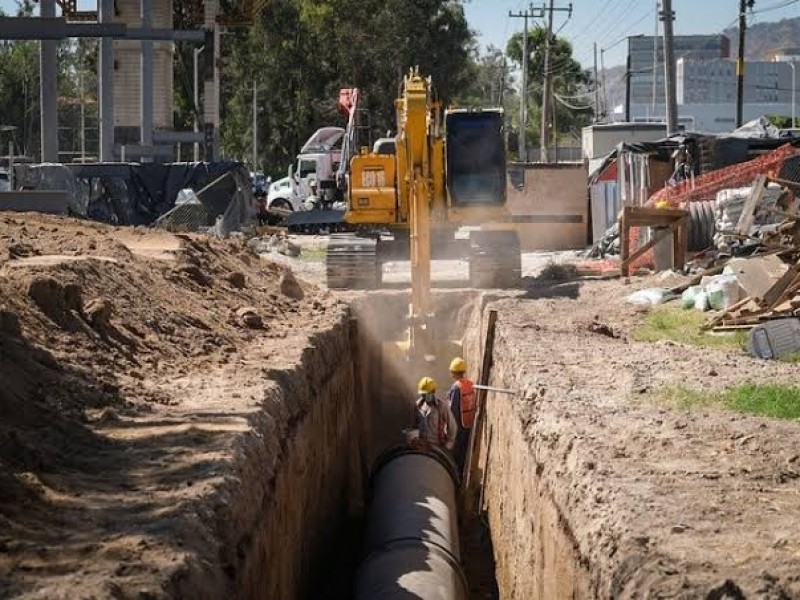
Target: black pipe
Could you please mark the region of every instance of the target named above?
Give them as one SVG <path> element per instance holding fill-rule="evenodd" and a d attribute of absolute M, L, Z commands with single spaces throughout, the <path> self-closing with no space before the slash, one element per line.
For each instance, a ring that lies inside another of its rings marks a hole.
<path fill-rule="evenodd" d="M 457 470 L 450 456 L 437 448 L 419 449 L 399 445 L 386 452 L 376 461 L 371 478 L 372 500 L 367 519 L 366 556 L 356 575 L 356 600 L 466 600 L 469 591 L 460 562 L 456 491 L 458 484 Z"/>

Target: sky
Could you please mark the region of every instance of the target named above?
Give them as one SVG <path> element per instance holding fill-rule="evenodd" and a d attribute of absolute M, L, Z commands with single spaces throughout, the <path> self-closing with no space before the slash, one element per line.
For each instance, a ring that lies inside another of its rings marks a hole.
<path fill-rule="evenodd" d="M 554 31 L 561 29 L 558 35 L 567 38 L 573 45 L 575 57 L 588 69 L 593 65 L 593 43 L 598 43 L 598 57 L 603 47 L 606 67 L 624 64 L 627 46 L 623 41 L 627 36 L 639 34 L 653 35 L 656 27 L 656 0 L 572 0 L 573 12 L 569 20 L 566 12 L 554 12 Z M 494 45 L 504 50 L 507 39 L 516 31 L 523 31 L 523 18 L 508 18 L 509 10 L 515 13 L 533 5 L 534 10 L 541 8 L 544 0 L 537 0 L 533 3 L 522 0 L 467 0 L 465 10 L 470 26 L 479 33 L 481 46 Z M 737 23 L 739 0 L 672 0 L 676 19 L 674 27 L 676 35 L 717 33 Z M 753 13 L 747 23 L 779 21 L 784 18 L 800 17 L 800 0 L 756 0 Z M 555 0 L 554 7 L 569 7 L 569 0 Z M 543 24 L 543 19 L 537 19 L 536 23 Z"/>
<path fill-rule="evenodd" d="M 605 67 L 624 64 L 626 51 L 625 37 L 642 33 L 652 35 L 655 31 L 656 0 L 572 0 L 573 14 L 568 20 L 566 12 L 556 12 L 554 18 L 554 29 L 572 42 L 576 58 L 588 69 L 593 63 L 593 43 L 597 42 L 599 49 L 604 49 Z M 481 46 L 494 45 L 504 49 L 507 40 L 514 32 L 523 30 L 523 19 L 509 18 L 509 11 L 517 12 L 531 6 L 540 9 L 546 0 L 537 0 L 532 3 L 525 0 L 465 0 L 465 11 L 471 27 L 478 32 Z M 675 34 L 709 34 L 718 32 L 737 23 L 738 0 L 673 0 L 673 9 L 676 13 Z M 756 0 L 753 14 L 748 19 L 749 23 L 774 21 L 800 16 L 800 0 Z M 13 0 L 0 0 L 0 8 L 12 13 L 16 6 Z M 79 0 L 79 7 L 89 7 L 96 4 L 89 0 Z M 555 6 L 567 8 L 569 0 L 555 0 Z M 543 23 L 541 18 L 533 22 Z"/>

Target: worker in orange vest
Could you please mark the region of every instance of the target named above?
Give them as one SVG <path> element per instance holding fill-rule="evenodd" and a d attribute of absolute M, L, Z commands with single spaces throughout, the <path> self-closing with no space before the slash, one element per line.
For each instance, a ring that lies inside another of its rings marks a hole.
<path fill-rule="evenodd" d="M 460 474 L 463 470 L 469 444 L 470 432 L 476 415 L 476 401 L 474 383 L 464 376 L 467 370 L 467 363 L 463 358 L 457 357 L 452 360 L 449 368 L 453 382 L 448 394 L 448 400 L 458 428 L 453 452 Z"/>
<path fill-rule="evenodd" d="M 455 440 L 458 427 L 447 403 L 436 396 L 437 383 L 431 377 L 423 377 L 418 383 L 418 398 L 416 402 L 417 424 L 419 432 L 419 441 L 441 447 L 447 450 L 452 450 Z"/>

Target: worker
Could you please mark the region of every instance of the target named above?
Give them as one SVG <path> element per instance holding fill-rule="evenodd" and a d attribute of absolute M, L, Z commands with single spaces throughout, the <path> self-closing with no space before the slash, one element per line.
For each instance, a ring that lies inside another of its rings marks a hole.
<path fill-rule="evenodd" d="M 417 425 L 419 432 L 419 441 L 452 450 L 455 442 L 457 425 L 450 409 L 446 402 L 436 396 L 436 382 L 430 377 L 423 377 L 418 383 L 418 397 L 416 404 Z"/>
<path fill-rule="evenodd" d="M 453 382 L 448 394 L 448 399 L 451 411 L 457 424 L 457 431 L 453 453 L 459 472 L 463 472 L 464 465 L 468 449 L 471 429 L 474 421 L 476 410 L 476 402 L 474 384 L 470 379 L 466 378 L 467 364 L 463 358 L 457 357 L 451 361 L 449 368 Z"/>

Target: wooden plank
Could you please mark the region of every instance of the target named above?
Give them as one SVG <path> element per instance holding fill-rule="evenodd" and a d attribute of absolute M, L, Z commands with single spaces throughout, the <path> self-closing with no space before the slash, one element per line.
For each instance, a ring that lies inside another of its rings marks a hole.
<path fill-rule="evenodd" d="M 744 205 L 743 210 L 735 230 L 735 232 L 741 235 L 748 235 L 753 224 L 755 211 L 758 206 L 761 202 L 766 188 L 766 175 L 761 174 L 756 179 L 753 185 L 753 188 Z"/>
<path fill-rule="evenodd" d="M 623 274 L 627 276 L 629 273 L 629 267 L 631 263 L 640 257 L 662 240 L 666 238 L 666 236 L 670 234 L 670 230 L 665 229 L 665 230 L 660 231 L 652 237 L 650 241 L 638 249 L 631 255 L 621 263 L 621 267 Z"/>
<path fill-rule="evenodd" d="M 629 270 L 627 266 L 622 266 L 625 265 L 629 255 L 630 250 L 629 246 L 630 242 L 629 235 L 630 234 L 627 214 L 629 207 L 625 207 L 621 212 L 619 221 L 621 264 L 621 272 L 623 276 L 629 276 Z"/>
<path fill-rule="evenodd" d="M 763 303 L 770 308 L 777 303 L 787 289 L 797 280 L 798 274 L 796 267 L 790 267 L 784 274 L 763 296 Z"/>
<path fill-rule="evenodd" d="M 751 324 L 720 325 L 716 326 L 711 330 L 714 332 L 731 332 L 745 330 L 750 330 L 758 324 L 756 322 Z"/>
<path fill-rule="evenodd" d="M 767 177 L 768 181 L 776 183 L 784 186 L 791 187 L 800 188 L 800 183 L 796 182 L 775 177 Z"/>
<path fill-rule="evenodd" d="M 681 209 L 667 208 L 637 207 L 628 206 L 623 209 L 624 214 L 631 220 L 642 219 L 655 219 L 658 223 L 662 223 L 666 220 L 676 220 L 687 216 L 687 211 Z"/>
<path fill-rule="evenodd" d="M 478 390 L 476 398 L 476 412 L 475 421 L 470 432 L 469 444 L 462 477 L 463 484 L 462 489 L 462 504 L 466 516 L 476 515 L 477 510 L 476 504 L 477 496 L 475 486 L 471 484 L 473 476 L 477 469 L 477 445 L 483 430 L 486 412 L 485 405 L 487 394 L 486 390 Z M 498 314 L 497 310 L 489 310 L 486 333 L 483 350 L 481 369 L 479 375 L 479 384 L 485 386 L 489 385 L 493 361 L 493 354 Z"/>

